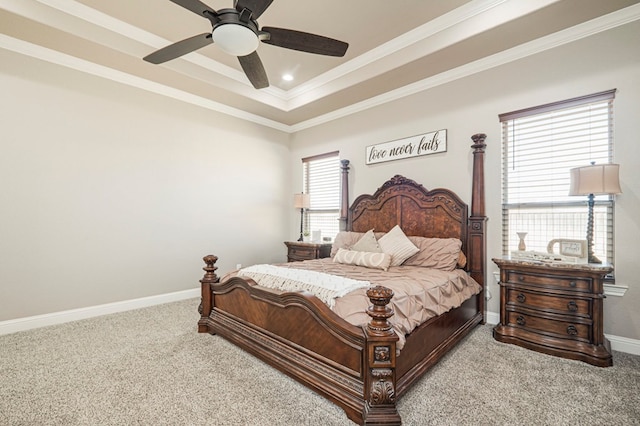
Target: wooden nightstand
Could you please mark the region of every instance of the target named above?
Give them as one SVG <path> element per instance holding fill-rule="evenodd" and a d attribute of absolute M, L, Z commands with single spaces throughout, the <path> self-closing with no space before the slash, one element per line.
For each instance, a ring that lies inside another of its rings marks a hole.
<path fill-rule="evenodd" d="M 288 262 L 300 261 L 307 260 L 325 258 L 330 256 L 332 244 L 330 243 L 318 243 L 300 242 L 296 241 L 294 242 L 288 241 L 284 243 L 288 249 Z"/>
<path fill-rule="evenodd" d="M 582 361 L 601 367 L 612 366 L 612 357 L 609 341 L 604 337 L 603 326 L 603 283 L 605 275 L 612 271 L 612 266 L 596 264 L 581 265 L 569 264 L 549 264 L 532 261 L 516 260 L 505 258 L 492 259 L 500 267 L 500 323 L 493 329 L 493 335 L 496 340 L 517 345 L 548 354 Z"/>

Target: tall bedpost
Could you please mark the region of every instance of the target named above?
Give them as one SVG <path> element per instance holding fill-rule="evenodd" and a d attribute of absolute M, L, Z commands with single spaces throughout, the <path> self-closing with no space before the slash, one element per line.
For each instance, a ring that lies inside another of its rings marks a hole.
<path fill-rule="evenodd" d="M 206 255 L 203 259 L 206 265 L 203 269 L 205 273 L 204 277 L 200 280 L 201 286 L 201 302 L 198 310 L 201 315 L 201 317 L 198 323 L 198 333 L 204 333 L 209 332 L 208 323 L 208 319 L 212 309 L 212 293 L 211 284 L 218 283 L 220 278 L 214 273 L 218 269 L 215 265 L 219 257 L 212 255 Z"/>
<path fill-rule="evenodd" d="M 482 324 L 486 322 L 485 296 L 486 276 L 486 240 L 485 231 L 487 218 L 485 214 L 484 154 L 486 145 L 485 141 L 486 135 L 480 133 L 472 136 L 473 143 L 473 170 L 471 214 L 469 220 L 468 234 L 468 239 L 470 258 L 468 259 L 470 276 L 482 286 L 483 290 L 477 296 L 478 305 L 479 309 L 483 316 Z"/>
<path fill-rule="evenodd" d="M 396 345 L 398 338 L 388 319 L 395 314 L 388 305 L 394 293 L 388 288 L 381 286 L 376 286 L 367 290 L 367 295 L 372 304 L 368 309 L 367 313 L 371 318 L 370 322 L 364 327 L 366 338 L 366 362 L 367 370 L 365 378 L 365 406 L 363 414 L 363 425 L 401 425 L 401 419 L 396 407 L 397 391 L 395 387 L 396 382 Z"/>
<path fill-rule="evenodd" d="M 348 182 L 349 160 L 343 159 L 345 160 L 341 160 L 341 194 L 339 226 L 339 231 L 345 231 L 347 226 L 349 203 Z"/>

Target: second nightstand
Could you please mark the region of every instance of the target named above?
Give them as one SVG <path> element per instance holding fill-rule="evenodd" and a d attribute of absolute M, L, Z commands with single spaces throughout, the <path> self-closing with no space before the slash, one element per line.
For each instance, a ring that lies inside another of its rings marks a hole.
<path fill-rule="evenodd" d="M 537 262 L 506 259 L 492 259 L 500 268 L 500 322 L 493 330 L 494 338 L 499 341 L 514 344 L 545 353 L 571 359 L 579 360 L 601 367 L 612 366 L 612 358 L 610 344 L 603 334 L 603 283 L 605 275 L 612 271 L 611 266 L 594 264 L 579 265 L 569 264 L 546 264 Z"/>
<path fill-rule="evenodd" d="M 284 243 L 288 249 L 288 262 L 290 262 L 317 259 L 329 257 L 330 255 L 332 244 L 330 243 L 316 243 L 292 241 L 288 241 Z"/>

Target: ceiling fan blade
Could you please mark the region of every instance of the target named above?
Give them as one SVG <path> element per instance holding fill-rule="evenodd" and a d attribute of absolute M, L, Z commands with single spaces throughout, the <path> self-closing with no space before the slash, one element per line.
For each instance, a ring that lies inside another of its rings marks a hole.
<path fill-rule="evenodd" d="M 154 52 L 144 57 L 143 59 L 148 62 L 155 64 L 159 64 L 176 58 L 201 48 L 213 42 L 211 33 L 203 33 L 172 44 Z"/>
<path fill-rule="evenodd" d="M 259 89 L 265 88 L 269 86 L 269 82 L 265 70 L 258 53 L 255 51 L 247 56 L 237 56 L 240 64 L 246 75 L 254 87 L 254 88 Z"/>
<path fill-rule="evenodd" d="M 269 33 L 270 37 L 261 41 L 265 43 L 281 47 L 310 53 L 340 57 L 344 56 L 349 45 L 344 42 L 330 38 L 313 34 L 287 29 L 268 27 L 263 27 L 262 32 Z"/>
<path fill-rule="evenodd" d="M 169 0 L 174 3 L 199 15 L 204 17 L 208 16 L 203 12 L 208 11 L 211 15 L 216 15 L 216 12 L 208 6 L 198 0 Z"/>
<path fill-rule="evenodd" d="M 256 19 L 263 14 L 266 9 L 270 6 L 273 0 L 238 0 L 236 4 L 236 8 L 240 13 L 244 8 L 251 10 L 252 14 L 251 18 Z"/>

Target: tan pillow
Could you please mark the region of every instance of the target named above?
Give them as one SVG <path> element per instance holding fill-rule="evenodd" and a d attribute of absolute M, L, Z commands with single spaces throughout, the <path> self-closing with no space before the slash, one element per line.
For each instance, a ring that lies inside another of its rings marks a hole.
<path fill-rule="evenodd" d="M 407 237 L 420 249 L 417 253 L 405 261 L 404 265 L 425 267 L 449 271 L 454 270 L 459 263 L 463 263 L 462 268 L 466 263 L 466 259 L 461 251 L 462 241 L 455 238 L 436 238 L 414 237 Z"/>
<path fill-rule="evenodd" d="M 420 251 L 409 239 L 404 233 L 398 225 L 397 225 L 378 240 L 378 242 L 384 253 L 391 254 L 391 266 L 399 266 L 407 259 Z"/>
<path fill-rule="evenodd" d="M 383 252 L 376 238 L 372 229 L 365 233 L 350 249 L 354 251 L 367 252 L 373 252 L 378 253 Z"/>
<path fill-rule="evenodd" d="M 334 257 L 340 248 L 349 249 L 361 239 L 364 233 L 345 231 L 340 231 L 336 236 L 333 243 L 331 253 L 331 257 Z"/>
<path fill-rule="evenodd" d="M 332 245 L 331 257 L 334 257 L 337 252 L 340 248 L 348 249 L 352 249 L 355 244 L 366 234 L 362 232 L 340 231 L 336 236 Z M 379 238 L 385 233 L 380 233 L 374 232 L 374 237 Z"/>
<path fill-rule="evenodd" d="M 389 254 L 381 252 L 363 252 L 350 250 L 339 248 L 333 259 L 334 262 L 359 266 L 363 266 L 369 268 L 381 269 L 387 271 L 391 261 L 391 257 Z"/>

